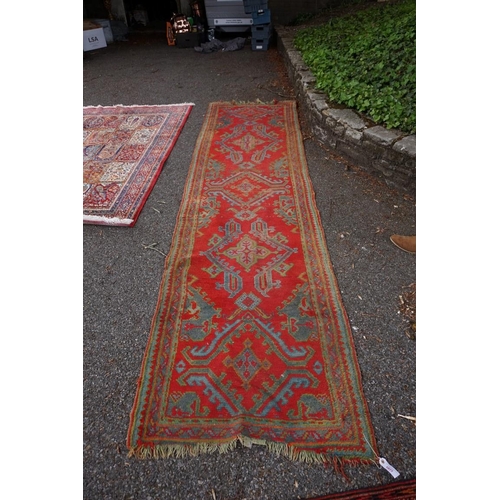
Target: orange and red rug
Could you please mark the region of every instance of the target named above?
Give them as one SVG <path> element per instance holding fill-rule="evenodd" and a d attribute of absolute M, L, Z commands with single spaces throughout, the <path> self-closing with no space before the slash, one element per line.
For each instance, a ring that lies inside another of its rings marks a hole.
<path fill-rule="evenodd" d="M 343 492 L 317 497 L 310 500 L 416 500 L 416 478 L 405 480 L 400 480 L 392 483 Z"/>
<path fill-rule="evenodd" d="M 364 463 L 377 458 L 375 440 L 363 392 L 351 332 L 331 264 L 307 168 L 295 103 L 287 101 L 274 104 L 247 104 L 211 103 L 196 146 L 163 278 L 131 416 L 128 438 L 129 455 L 141 458 L 197 455 L 202 452 L 227 451 L 240 443 L 247 446 L 262 445 L 276 453 L 307 462 Z"/>
<path fill-rule="evenodd" d="M 144 106 L 100 106 L 83 108 L 83 222 L 89 224 L 124 226 L 134 226 L 141 211 L 184 125 L 192 108 L 192 104 Z"/>

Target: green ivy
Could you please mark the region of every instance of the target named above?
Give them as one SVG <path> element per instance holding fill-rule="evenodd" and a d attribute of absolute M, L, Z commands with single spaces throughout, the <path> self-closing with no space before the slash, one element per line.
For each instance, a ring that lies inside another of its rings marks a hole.
<path fill-rule="evenodd" d="M 323 25 L 304 29 L 299 32 L 295 39 L 295 46 L 301 53 L 304 60 L 316 78 L 316 87 L 325 92 L 330 100 L 357 110 L 371 118 L 374 122 L 409 133 L 416 133 L 416 0 L 401 0 L 396 2 L 375 6 L 346 17 L 333 18 Z"/>

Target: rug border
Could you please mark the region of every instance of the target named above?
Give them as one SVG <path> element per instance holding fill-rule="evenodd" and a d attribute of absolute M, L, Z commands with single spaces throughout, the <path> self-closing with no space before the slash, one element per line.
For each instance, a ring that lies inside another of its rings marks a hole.
<path fill-rule="evenodd" d="M 165 152 L 164 157 L 160 160 L 158 169 L 154 176 L 150 180 L 149 186 L 144 194 L 141 202 L 137 207 L 135 213 L 135 218 L 129 219 L 122 219 L 118 217 L 97 216 L 83 213 L 83 224 L 117 227 L 134 227 L 137 222 L 142 211 L 157 181 L 163 170 L 164 166 L 170 155 L 179 137 L 183 130 L 186 123 L 195 104 L 193 103 L 179 103 L 177 104 L 166 104 L 156 105 L 152 104 L 146 105 L 106 105 L 84 106 L 83 109 L 101 109 L 122 108 L 126 109 L 131 108 L 154 108 L 177 107 L 187 107 L 187 111 L 183 118 L 177 131 L 172 137 L 172 141 L 170 146 Z"/>
<path fill-rule="evenodd" d="M 310 176 L 309 169 L 301 128 L 298 111 L 298 105 L 295 100 L 281 101 L 281 103 L 289 103 L 294 109 L 293 117 L 296 126 L 295 130 L 297 137 L 297 151 L 300 156 L 301 164 L 305 166 L 302 173 L 304 182 L 307 186 L 308 199 L 304 201 L 308 206 L 309 210 L 305 211 L 305 215 L 310 214 L 316 232 L 318 252 L 323 253 L 324 263 L 323 269 L 328 273 L 327 279 L 333 288 L 328 288 L 331 302 L 336 308 L 342 323 L 340 329 L 344 328 L 347 344 L 343 346 L 351 356 L 352 363 L 347 363 L 351 382 L 356 386 L 353 394 L 358 394 L 357 398 L 366 416 L 366 429 L 368 436 L 363 433 L 364 438 L 378 462 L 379 454 L 375 433 L 370 412 L 364 391 L 360 366 L 350 322 L 344 303 L 327 242 L 319 210 L 316 201 L 316 192 Z M 350 461 L 342 458 L 344 464 Z M 363 429 L 364 427 L 362 418 L 360 424 Z"/>

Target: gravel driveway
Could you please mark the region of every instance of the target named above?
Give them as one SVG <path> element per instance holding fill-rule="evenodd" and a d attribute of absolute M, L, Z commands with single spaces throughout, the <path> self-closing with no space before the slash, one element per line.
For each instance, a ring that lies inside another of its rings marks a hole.
<path fill-rule="evenodd" d="M 388 472 L 374 465 L 346 469 L 350 481 L 335 473 L 333 468 L 290 461 L 256 446 L 248 448 L 239 447 L 231 453 L 203 455 L 194 458 L 141 461 L 128 457 L 125 442 L 136 386 L 162 274 L 164 258 L 169 249 L 191 157 L 209 101 L 267 101 L 293 98 L 279 54 L 274 46 L 264 52 L 252 51 L 248 43 L 241 51 L 206 54 L 167 45 L 164 35 L 141 35 L 83 55 L 84 105 L 196 103 L 189 118 L 134 228 L 109 227 L 88 225 L 83 226 L 84 260 L 84 340 L 83 491 L 85 500 L 199 500 L 284 500 L 312 498 L 330 493 L 394 481 Z M 333 156 L 303 130 L 307 159 L 330 254 L 352 328 L 365 391 L 380 452 L 401 474 L 400 479 L 416 477 L 416 424 L 406 416 L 416 415 L 416 339 L 407 332 L 408 323 L 400 312 L 401 297 L 415 281 L 416 256 L 400 251 L 388 240 L 391 233 L 414 234 L 416 221 L 415 201 L 411 196 L 392 190 L 369 175 Z M 144 248 L 155 242 L 157 251 Z"/>

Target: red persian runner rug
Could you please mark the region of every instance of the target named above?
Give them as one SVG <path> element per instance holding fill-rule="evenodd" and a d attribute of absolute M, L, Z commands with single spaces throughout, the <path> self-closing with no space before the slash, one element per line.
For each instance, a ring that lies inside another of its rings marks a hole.
<path fill-rule="evenodd" d="M 159 175 L 162 167 L 177 139 L 192 108 L 192 104 L 153 106 L 100 106 L 83 108 L 83 222 L 89 224 L 124 226 L 134 226 L 141 210 Z"/>
<path fill-rule="evenodd" d="M 295 102 L 287 101 L 274 104 L 249 104 L 211 103 L 197 142 L 161 284 L 157 306 L 140 375 L 127 439 L 130 455 L 141 458 L 195 455 L 204 452 L 226 452 L 239 442 L 245 446 L 262 445 L 276 453 L 307 462 L 364 463 L 377 458 L 374 436 L 364 396 L 352 337 L 330 260 L 306 165 Z"/>

